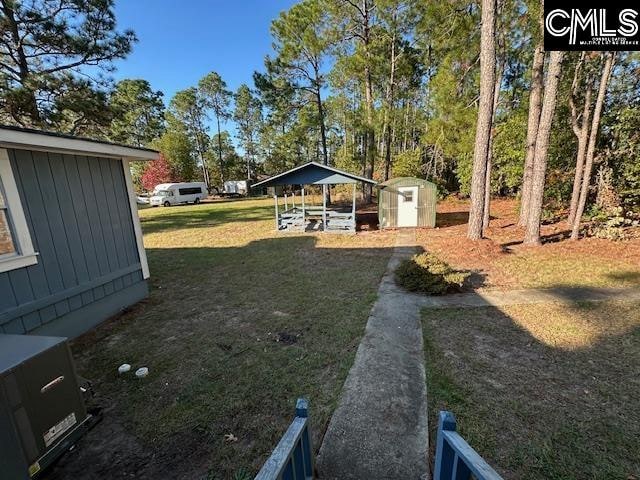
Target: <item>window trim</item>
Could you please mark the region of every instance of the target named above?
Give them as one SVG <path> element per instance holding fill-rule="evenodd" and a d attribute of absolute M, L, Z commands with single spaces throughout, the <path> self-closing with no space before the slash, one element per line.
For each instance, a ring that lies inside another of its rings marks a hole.
<path fill-rule="evenodd" d="M 125 157 L 121 159 L 127 192 L 129 197 L 131 217 L 133 223 L 136 241 L 143 277 L 146 281 L 150 276 L 150 272 L 145 247 L 144 249 L 143 237 L 140 220 L 138 213 L 138 209 L 135 190 L 133 184 L 129 159 Z"/>
<path fill-rule="evenodd" d="M 16 252 L 13 254 L 8 254 L 0 256 L 0 273 L 36 264 L 38 254 L 34 249 L 32 241 L 14 175 L 9 158 L 7 149 L 0 148 L 0 176 L 6 201 L 9 225 L 12 234 L 12 238 Z"/>

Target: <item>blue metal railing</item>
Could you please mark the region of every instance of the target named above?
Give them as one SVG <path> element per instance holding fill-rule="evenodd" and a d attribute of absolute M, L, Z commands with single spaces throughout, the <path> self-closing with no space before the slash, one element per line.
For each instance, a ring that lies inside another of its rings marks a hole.
<path fill-rule="evenodd" d="M 314 465 L 308 414 L 308 400 L 300 398 L 296 403 L 296 416 L 276 447 L 255 478 L 255 480 L 312 480 L 314 477 L 313 473 Z"/>
<path fill-rule="evenodd" d="M 308 400 L 300 398 L 296 403 L 296 416 L 272 453 L 256 476 L 254 480 L 314 480 L 314 462 L 308 414 Z M 440 411 L 438 421 L 437 439 L 434 474 L 434 480 L 504 480 L 456 431 L 456 421 L 454 415 L 447 411 Z"/>
<path fill-rule="evenodd" d="M 439 413 L 435 462 L 434 480 L 468 480 L 472 478 L 479 480 L 502 480 L 501 476 L 490 467 L 487 463 L 456 431 L 456 421 L 454 415 L 446 410 Z"/>

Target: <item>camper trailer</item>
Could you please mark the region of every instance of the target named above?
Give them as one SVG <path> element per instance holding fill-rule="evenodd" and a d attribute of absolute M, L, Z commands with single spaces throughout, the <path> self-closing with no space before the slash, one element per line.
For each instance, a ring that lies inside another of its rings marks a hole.
<path fill-rule="evenodd" d="M 196 182 L 192 183 L 170 183 L 160 184 L 155 187 L 152 195 L 149 200 L 150 206 L 170 206 L 183 203 L 191 203 L 198 204 L 203 199 L 207 197 L 207 189 L 205 184 L 201 182 Z"/>
<path fill-rule="evenodd" d="M 224 181 L 222 196 L 241 196 L 246 195 L 248 191 L 247 186 L 247 181 L 243 180 L 244 181 Z"/>

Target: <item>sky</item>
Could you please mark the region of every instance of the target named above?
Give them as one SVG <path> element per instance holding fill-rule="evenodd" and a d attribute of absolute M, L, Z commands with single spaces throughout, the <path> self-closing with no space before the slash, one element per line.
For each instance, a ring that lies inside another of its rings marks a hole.
<path fill-rule="evenodd" d="M 175 92 L 195 85 L 207 73 L 215 71 L 221 75 L 230 90 L 235 91 L 243 82 L 253 87 L 252 75 L 255 70 L 263 70 L 264 56 L 272 52 L 272 41 L 269 31 L 271 22 L 282 11 L 294 4 L 295 0 L 117 0 L 114 7 L 119 30 L 130 28 L 135 31 L 139 41 L 133 46 L 133 51 L 126 59 L 115 62 L 117 71 L 111 75 L 116 81 L 125 78 L 142 78 L 149 81 L 153 89 L 164 91 L 166 104 Z M 226 127 L 233 132 L 233 124 Z"/>

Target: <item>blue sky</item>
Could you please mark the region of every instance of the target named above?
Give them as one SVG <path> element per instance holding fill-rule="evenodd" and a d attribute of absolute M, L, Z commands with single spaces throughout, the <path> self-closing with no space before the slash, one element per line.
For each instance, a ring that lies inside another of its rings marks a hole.
<path fill-rule="evenodd" d="M 119 29 L 132 28 L 139 40 L 129 57 L 115 63 L 117 70 L 113 75 L 116 80 L 127 78 L 143 78 L 149 81 L 153 89 L 164 91 L 166 104 L 176 91 L 195 85 L 202 76 L 211 71 L 217 71 L 226 82 L 230 90 L 235 91 L 240 84 L 246 83 L 253 88 L 252 75 L 255 70 L 262 70 L 264 56 L 272 52 L 269 29 L 271 22 L 282 11 L 294 4 L 295 0 L 244 0 L 234 1 L 212 0 L 116 0 L 116 16 Z M 233 130 L 232 125 L 227 125 L 228 130 Z"/>

